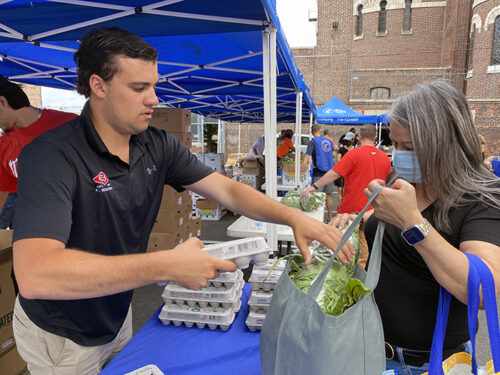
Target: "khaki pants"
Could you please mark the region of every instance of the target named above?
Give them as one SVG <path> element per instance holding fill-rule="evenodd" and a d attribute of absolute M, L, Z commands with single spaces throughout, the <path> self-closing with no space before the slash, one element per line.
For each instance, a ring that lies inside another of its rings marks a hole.
<path fill-rule="evenodd" d="M 366 239 L 364 232 L 360 230 L 359 232 L 360 242 L 360 255 L 358 261 L 359 264 L 365 269 L 369 254 L 369 251 Z"/>
<path fill-rule="evenodd" d="M 67 338 L 50 333 L 36 326 L 29 318 L 21 306 L 17 297 L 14 308 L 13 327 L 17 348 L 20 355 L 27 363 L 31 375 L 95 375 L 99 373 L 103 365 L 111 358 L 119 352 L 132 336 L 132 313 L 130 308 L 124 323 L 117 336 L 112 342 L 100 346 L 90 347 L 81 346 Z"/>

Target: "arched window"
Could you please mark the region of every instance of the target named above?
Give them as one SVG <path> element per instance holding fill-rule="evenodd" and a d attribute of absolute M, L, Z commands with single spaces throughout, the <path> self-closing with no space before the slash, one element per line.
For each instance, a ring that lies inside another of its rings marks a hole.
<path fill-rule="evenodd" d="M 379 17 L 378 32 L 381 33 L 385 33 L 386 31 L 386 9 L 387 3 L 386 1 L 382 1 L 381 3 L 380 1 L 380 8 Z"/>
<path fill-rule="evenodd" d="M 405 0 L 404 16 L 403 21 L 403 31 L 410 31 L 411 29 L 411 8 L 412 0 Z"/>
<path fill-rule="evenodd" d="M 474 23 L 472 26 L 472 31 L 470 36 L 469 47 L 469 54 L 468 69 L 469 71 L 472 70 L 473 66 L 473 58 L 474 48 L 476 33 L 476 26 Z"/>
<path fill-rule="evenodd" d="M 356 29 L 356 36 L 361 36 L 363 32 L 363 16 L 362 12 L 363 8 L 363 5 L 359 5 L 358 7 L 358 11 Z"/>
<path fill-rule="evenodd" d="M 491 65 L 499 65 L 500 63 L 500 16 L 497 16 L 494 23 L 493 41 Z"/>
<path fill-rule="evenodd" d="M 374 100 L 386 100 L 390 98 L 390 88 L 386 87 L 374 87 L 370 89 L 370 98 Z"/>

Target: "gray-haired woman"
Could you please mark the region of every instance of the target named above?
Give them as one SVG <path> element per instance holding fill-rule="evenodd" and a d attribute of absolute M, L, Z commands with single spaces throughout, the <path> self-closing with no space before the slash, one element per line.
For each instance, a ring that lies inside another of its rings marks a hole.
<path fill-rule="evenodd" d="M 443 81 L 422 84 L 395 102 L 390 113 L 391 121 L 390 136 L 394 143 L 393 164 L 397 177 L 381 192 L 373 203 L 374 213 L 365 223 L 365 234 L 370 247 L 379 218 L 388 223 L 384 236 L 381 275 L 375 294 L 383 322 L 387 354 L 391 360 L 387 361 L 387 369 L 398 369 L 399 374 L 420 374 L 427 371 L 437 307 L 440 284 L 453 295 L 444 348 L 445 356 L 467 349 L 469 338 L 467 318 L 467 293 L 468 261 L 464 253 L 473 253 L 489 265 L 495 279 L 496 290 L 500 292 L 500 180 L 491 173 L 482 162 L 481 146 L 466 99 L 462 93 Z M 375 186 L 385 182 L 371 181 L 364 193 L 369 196 Z"/>

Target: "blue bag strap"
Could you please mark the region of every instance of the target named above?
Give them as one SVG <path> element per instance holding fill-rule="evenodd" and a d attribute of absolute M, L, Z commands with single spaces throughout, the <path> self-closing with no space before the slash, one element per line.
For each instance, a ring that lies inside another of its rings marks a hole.
<path fill-rule="evenodd" d="M 487 265 L 481 259 L 474 255 L 465 253 L 469 261 L 468 286 L 468 317 L 469 331 L 472 347 L 471 363 L 472 373 L 477 375 L 477 364 L 475 342 L 477 326 L 477 317 L 480 303 L 479 286 L 482 285 L 483 289 L 483 295 L 493 360 L 495 371 L 496 374 L 500 368 L 500 341 L 499 324 L 494 279 Z M 436 324 L 433 337 L 429 367 L 429 374 L 443 375 L 442 363 L 443 359 L 442 354 L 451 297 L 450 293 L 441 286 L 436 320 Z"/>
<path fill-rule="evenodd" d="M 466 253 L 470 263 L 475 267 L 481 283 L 487 322 L 488 331 L 495 373 L 500 372 L 500 335 L 499 322 L 494 279 L 489 268 L 480 258 L 475 255 Z M 477 307 L 479 307 L 479 287 L 478 285 L 477 298 Z M 474 322 L 477 323 L 477 313 L 474 317 Z M 471 327 L 470 322 L 472 317 L 469 314 L 469 327 Z M 474 343 L 472 339 L 472 330 L 471 333 L 471 341 Z M 474 329 L 474 339 L 475 337 L 475 333 L 476 329 Z"/>
<path fill-rule="evenodd" d="M 325 265 L 311 286 L 307 294 L 315 298 L 319 295 L 323 284 L 330 269 L 333 264 L 338 253 L 345 244 L 349 239 L 356 228 L 362 219 L 363 216 L 372 202 L 383 188 L 381 185 L 377 185 L 373 191 L 367 203 L 363 209 L 358 215 L 355 220 L 351 223 L 342 237 L 335 251 L 331 257 Z M 378 271 L 376 269 L 372 272 L 377 271 L 377 280 L 378 278 L 378 273 L 380 269 L 380 260 L 378 266 Z M 382 232 L 384 227 L 384 223 L 380 221 L 379 228 L 382 227 Z M 372 263 L 370 263 L 369 271 L 372 269 Z M 367 282 L 366 286 L 370 288 L 370 287 Z M 377 234 L 379 231 L 377 229 Z"/>
<path fill-rule="evenodd" d="M 446 331 L 451 298 L 451 294 L 447 290 L 440 286 L 440 291 L 438 305 L 435 327 L 432 342 L 428 373 L 434 375 L 442 375 L 444 374 L 442 366 L 443 354 L 443 347 Z"/>

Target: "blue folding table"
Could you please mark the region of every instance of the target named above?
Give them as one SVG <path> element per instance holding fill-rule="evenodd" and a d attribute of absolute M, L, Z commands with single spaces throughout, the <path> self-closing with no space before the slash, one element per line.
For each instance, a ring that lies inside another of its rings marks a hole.
<path fill-rule="evenodd" d="M 261 375 L 261 369 L 259 350 L 259 332 L 250 332 L 244 323 L 249 312 L 247 303 L 251 288 L 246 284 L 243 289 L 242 304 L 231 327 L 225 332 L 218 328 L 212 331 L 208 327 L 201 329 L 194 327 L 188 328 L 183 325 L 176 328 L 173 324 L 164 326 L 158 318 L 160 308 L 136 334 L 131 340 L 100 374 L 102 375 L 122 375 L 147 365 L 154 364 L 166 375 L 172 374 L 179 375 Z"/>

